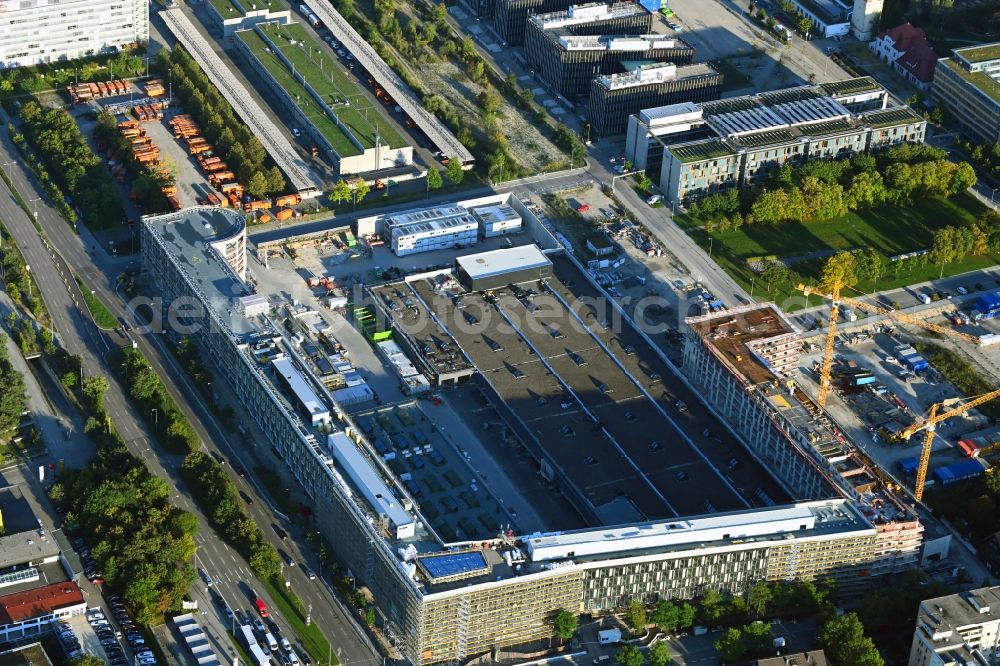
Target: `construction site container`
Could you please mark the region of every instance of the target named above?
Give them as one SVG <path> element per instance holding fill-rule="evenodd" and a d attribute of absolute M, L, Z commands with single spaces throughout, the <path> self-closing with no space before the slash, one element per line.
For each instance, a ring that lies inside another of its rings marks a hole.
<path fill-rule="evenodd" d="M 918 354 L 912 354 L 914 355 L 907 356 L 901 359 L 905 365 L 915 372 L 925 370 L 930 366 L 926 359 Z"/>
<path fill-rule="evenodd" d="M 978 457 L 980 452 L 981 447 L 976 444 L 976 442 L 970 439 L 963 439 L 958 442 L 959 449 L 967 456 L 971 458 Z"/>
<path fill-rule="evenodd" d="M 213 193 L 209 193 L 206 197 L 208 204 L 217 206 L 220 205 L 221 201 L 220 197 Z"/>
<path fill-rule="evenodd" d="M 911 475 L 915 473 L 919 466 L 919 460 L 915 457 L 907 457 L 899 460 L 898 465 L 900 469 L 904 474 Z"/>
<path fill-rule="evenodd" d="M 283 208 L 277 212 L 275 216 L 277 220 L 282 221 L 288 220 L 292 217 L 293 213 L 292 209 L 287 208 Z"/>
<path fill-rule="evenodd" d="M 988 293 L 980 296 L 973 305 L 972 313 L 972 319 L 976 321 L 1000 317 L 1000 294 L 996 293 Z"/>
<path fill-rule="evenodd" d="M 258 218 L 260 223 L 268 223 L 272 221 L 273 217 L 267 213 L 263 213 Z"/>
<path fill-rule="evenodd" d="M 936 482 L 942 485 L 948 485 L 975 478 L 981 476 L 988 467 L 988 463 L 978 458 L 963 461 L 950 465 L 938 467 L 933 470 L 933 476 Z"/>
<path fill-rule="evenodd" d="M 226 171 L 222 172 L 218 172 L 210 174 L 209 179 L 211 183 L 215 184 L 219 184 L 225 182 L 230 181 L 235 179 L 235 174 L 230 171 Z"/>
<path fill-rule="evenodd" d="M 207 164 L 204 167 L 204 171 L 209 174 L 216 173 L 221 171 L 225 171 L 229 168 L 226 162 L 218 161 L 213 163 Z M 213 159 L 219 159 L 218 157 Z"/>
<path fill-rule="evenodd" d="M 146 93 L 149 97 L 156 97 L 161 96 L 166 92 L 161 80 L 157 79 L 152 79 L 145 84 L 144 89 Z"/>
<path fill-rule="evenodd" d="M 235 193 L 237 195 L 242 194 L 243 188 L 239 183 L 235 182 L 228 182 L 220 185 L 219 190 L 226 194 Z M 237 204 L 239 203 L 237 199 Z"/>
<path fill-rule="evenodd" d="M 301 195 L 297 194 L 291 194 L 279 196 L 275 200 L 275 206 L 279 208 L 292 206 L 301 202 Z"/>
<path fill-rule="evenodd" d="M 195 155 L 209 151 L 212 149 L 211 145 L 207 143 L 202 144 L 198 144 L 193 146 L 189 146 L 189 154 Z"/>

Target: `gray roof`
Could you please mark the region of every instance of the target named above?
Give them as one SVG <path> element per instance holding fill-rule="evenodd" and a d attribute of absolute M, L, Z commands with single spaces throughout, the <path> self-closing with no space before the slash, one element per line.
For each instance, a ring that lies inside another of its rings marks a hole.
<path fill-rule="evenodd" d="M 152 217 L 145 217 L 144 222 L 154 234 L 175 263 L 202 293 L 205 304 L 213 307 L 236 335 L 245 335 L 258 331 L 258 326 L 241 315 L 234 306 L 237 298 L 250 294 L 245 285 L 209 245 L 209 243 L 236 234 L 245 223 L 242 214 L 228 209 L 203 206 L 189 208 L 173 213 Z"/>
<path fill-rule="evenodd" d="M 4 537 L 0 537 L 0 567 L 7 567 L 29 563 L 39 563 L 46 559 L 58 556 L 61 551 L 57 540 L 36 526 L 34 530 L 15 533 Z"/>

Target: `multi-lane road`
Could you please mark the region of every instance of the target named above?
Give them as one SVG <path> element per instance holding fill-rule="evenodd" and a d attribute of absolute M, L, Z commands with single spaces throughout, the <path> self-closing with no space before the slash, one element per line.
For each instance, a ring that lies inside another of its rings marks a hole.
<path fill-rule="evenodd" d="M 29 201 L 45 239 L 39 234 L 28 215 L 19 207 L 6 184 L 0 184 L 0 217 L 17 243 L 41 291 L 59 341 L 70 353 L 82 356 L 85 375 L 111 375 L 105 361 L 107 353 L 124 340 L 115 334 L 99 330 L 81 308 L 85 307 L 72 273 L 80 275 L 99 298 L 119 316 L 127 315 L 113 288 L 129 260 L 108 258 L 84 230 L 78 237 L 45 199 L 33 175 L 24 166 L 16 150 L 5 134 L 0 140 L 0 159 L 23 200 Z M 215 534 L 186 491 L 177 471 L 181 459 L 159 451 L 148 428 L 117 382 L 111 381 L 105 400 L 107 410 L 130 450 L 144 459 L 151 472 L 167 479 L 174 491 L 174 503 L 198 516 L 201 526 L 198 564 L 216 579 L 219 591 L 234 607 L 250 607 L 243 582 L 270 602 L 260 583 L 251 576 L 248 564 Z M 220 428 L 188 378 L 158 336 L 135 335 L 140 349 L 164 380 L 168 390 L 210 451 L 218 451 L 233 460 L 247 461 L 249 453 Z M 308 581 L 299 567 L 286 569 L 286 577 L 305 604 L 312 607 L 312 619 L 348 663 L 373 664 L 381 661 L 381 656 L 341 602 L 322 581 Z M 248 481 L 236 479 L 242 491 L 258 500 L 246 508 L 264 531 L 265 537 L 286 550 L 297 562 L 308 561 L 311 568 L 319 570 L 314 556 L 298 547 L 302 542 Z M 203 619 L 220 633 L 228 629 L 213 608 Z M 294 538 L 282 544 L 269 525 L 282 523 Z M 283 626 L 290 641 L 294 635 Z M 250 470 L 255 465 L 239 463 Z"/>

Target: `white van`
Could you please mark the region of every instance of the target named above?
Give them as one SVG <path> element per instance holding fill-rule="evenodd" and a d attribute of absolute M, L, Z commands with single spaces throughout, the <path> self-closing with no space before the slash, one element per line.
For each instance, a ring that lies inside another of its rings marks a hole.
<path fill-rule="evenodd" d="M 651 206 L 652 206 L 658 203 L 662 200 L 662 196 L 658 194 L 655 194 L 647 198 L 646 203 Z"/>
<path fill-rule="evenodd" d="M 278 643 L 274 636 L 270 632 L 266 632 L 265 637 L 268 647 L 271 651 L 277 651 L 279 647 Z"/>

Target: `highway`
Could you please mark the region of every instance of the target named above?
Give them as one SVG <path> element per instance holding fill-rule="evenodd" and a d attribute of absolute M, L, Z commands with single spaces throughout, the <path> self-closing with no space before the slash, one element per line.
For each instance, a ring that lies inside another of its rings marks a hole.
<path fill-rule="evenodd" d="M 35 210 L 37 221 L 52 245 L 40 237 L 28 215 L 19 207 L 6 184 L 0 185 L 0 217 L 14 238 L 40 288 L 59 341 L 72 354 L 82 355 L 85 375 L 110 375 L 104 356 L 124 338 L 100 331 L 80 309 L 82 297 L 71 273 L 76 271 L 116 315 L 125 316 L 123 304 L 113 289 L 128 260 L 106 257 L 84 229 L 82 237 L 69 232 L 69 226 L 45 199 L 33 175 L 25 166 L 6 134 L 0 139 L 0 157 L 24 201 Z M 219 581 L 217 589 L 234 607 L 249 608 L 250 601 L 238 582 L 243 581 L 259 593 L 264 587 L 249 574 L 249 565 L 216 535 L 187 493 L 177 471 L 182 458 L 164 454 L 149 443 L 155 440 L 117 382 L 111 380 L 105 401 L 107 411 L 132 453 L 143 458 L 151 472 L 167 479 L 175 492 L 174 503 L 198 516 L 201 525 L 198 564 Z M 164 380 L 169 392 L 209 450 L 219 450 L 231 460 L 244 460 L 246 456 L 219 426 L 189 379 L 166 348 L 159 335 L 135 335 L 139 348 Z M 287 577 L 304 603 L 312 606 L 312 619 L 348 663 L 380 663 L 381 656 L 339 600 L 319 581 L 308 581 L 298 567 L 287 570 Z M 281 523 L 294 538 L 297 534 L 269 508 L 253 487 L 237 477 L 239 489 L 259 499 L 247 508 L 269 541 L 284 548 L 296 561 L 308 560 L 312 569 L 319 570 L 315 557 L 291 541 L 282 544 L 269 525 Z M 228 629 L 213 608 L 201 620 L 218 633 Z M 204 596 L 204 584 L 196 587 L 196 596 Z M 291 641 L 294 635 L 282 626 Z M 272 599 L 261 593 L 273 608 Z"/>

